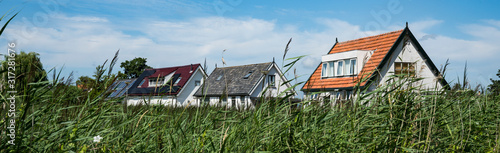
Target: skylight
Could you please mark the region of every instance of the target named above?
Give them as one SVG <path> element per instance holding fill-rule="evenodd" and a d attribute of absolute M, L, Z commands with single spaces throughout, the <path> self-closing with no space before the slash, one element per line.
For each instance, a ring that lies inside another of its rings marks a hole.
<path fill-rule="evenodd" d="M 182 78 L 183 77 L 178 77 L 178 78 L 174 84 L 175 85 L 177 85 L 180 81 Z"/>
<path fill-rule="evenodd" d="M 215 80 L 219 81 L 222 77 L 222 75 L 221 75 Z"/>
<path fill-rule="evenodd" d="M 252 71 L 251 71 L 243 77 L 245 78 L 243 79 L 248 79 L 249 77 L 252 73 Z"/>

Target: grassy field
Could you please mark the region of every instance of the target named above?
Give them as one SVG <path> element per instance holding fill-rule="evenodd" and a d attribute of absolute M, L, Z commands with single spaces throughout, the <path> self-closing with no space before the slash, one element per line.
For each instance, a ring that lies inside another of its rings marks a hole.
<path fill-rule="evenodd" d="M 401 80 L 380 88 L 376 91 L 365 94 L 359 94 L 345 107 L 333 107 L 327 102 L 322 105 L 315 101 L 304 101 L 305 107 L 295 108 L 285 100 L 270 98 L 253 110 L 243 111 L 210 106 L 200 107 L 174 108 L 159 106 L 142 106 L 126 107 L 112 100 L 103 100 L 102 96 L 90 94 L 64 82 L 55 83 L 47 81 L 34 83 L 26 95 L 18 95 L 16 110 L 16 129 L 15 146 L 7 143 L 11 138 L 7 136 L 9 123 L 7 93 L 3 97 L 2 117 L 0 121 L 1 135 L 0 152 L 18 151 L 27 152 L 129 152 L 247 152 L 260 151 L 283 152 L 448 152 L 454 151 L 495 152 L 499 150 L 500 111 L 499 96 L 481 95 L 471 90 L 446 91 L 427 93 L 415 87 L 407 86 L 412 80 Z M 103 137 L 99 142 L 93 142 L 95 136 Z"/>

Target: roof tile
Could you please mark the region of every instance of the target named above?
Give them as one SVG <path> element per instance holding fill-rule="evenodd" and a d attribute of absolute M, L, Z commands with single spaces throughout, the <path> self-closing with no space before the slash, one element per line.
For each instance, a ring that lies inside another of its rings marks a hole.
<path fill-rule="evenodd" d="M 378 35 L 361 38 L 338 43 L 330 50 L 328 54 L 339 53 L 354 50 L 375 50 L 372 56 L 366 63 L 360 72 L 357 76 L 334 78 L 321 78 L 321 74 L 322 64 L 320 64 L 303 87 L 302 90 L 318 89 L 333 88 L 347 88 L 354 87 L 358 82 L 361 78 L 368 76 L 370 72 L 373 72 L 376 68 L 382 61 L 386 55 L 392 47 L 403 31 L 404 30 L 399 30 Z M 366 83 L 366 81 L 359 84 L 363 87 Z"/>

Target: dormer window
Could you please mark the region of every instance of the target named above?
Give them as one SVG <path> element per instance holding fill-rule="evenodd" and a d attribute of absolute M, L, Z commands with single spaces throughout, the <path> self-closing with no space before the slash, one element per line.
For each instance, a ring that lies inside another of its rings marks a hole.
<path fill-rule="evenodd" d="M 252 73 L 252 71 L 251 71 L 242 78 L 246 79 L 250 78 L 249 77 Z"/>
<path fill-rule="evenodd" d="M 356 58 L 352 58 L 354 59 L 345 59 L 333 61 L 324 62 L 322 65 L 322 71 L 321 76 L 324 77 L 339 77 L 344 76 L 355 75 L 359 72 L 357 72 Z"/>
<path fill-rule="evenodd" d="M 164 84 L 164 78 L 150 78 L 149 81 L 149 86 L 151 87 L 155 87 L 160 86 Z"/>

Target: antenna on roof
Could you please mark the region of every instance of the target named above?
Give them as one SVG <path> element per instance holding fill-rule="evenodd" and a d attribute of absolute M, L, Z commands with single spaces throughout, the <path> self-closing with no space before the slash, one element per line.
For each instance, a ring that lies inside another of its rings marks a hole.
<path fill-rule="evenodd" d="M 275 57 L 273 57 L 273 63 L 275 63 Z"/>
<path fill-rule="evenodd" d="M 336 43 L 338 43 L 338 38 L 336 36 Z"/>
<path fill-rule="evenodd" d="M 206 56 L 205 59 L 203 69 L 207 70 L 207 69 Z"/>
<path fill-rule="evenodd" d="M 408 28 L 408 22 L 406 22 L 406 28 Z"/>
<path fill-rule="evenodd" d="M 215 63 L 215 68 L 217 68 L 217 63 Z"/>

